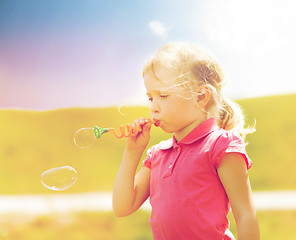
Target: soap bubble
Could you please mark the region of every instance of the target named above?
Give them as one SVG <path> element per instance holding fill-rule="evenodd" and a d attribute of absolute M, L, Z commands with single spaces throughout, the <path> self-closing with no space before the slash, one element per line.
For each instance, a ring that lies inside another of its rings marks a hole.
<path fill-rule="evenodd" d="M 88 148 L 92 145 L 95 140 L 101 137 L 101 135 L 109 131 L 109 129 L 107 128 L 103 128 L 95 126 L 96 127 L 90 128 L 82 128 L 76 131 L 74 135 L 74 141 L 75 145 L 83 149 L 84 148 Z"/>
<path fill-rule="evenodd" d="M 47 188 L 54 191 L 61 191 L 65 190 L 69 188 L 76 182 L 77 178 L 77 172 L 73 167 L 67 166 L 62 166 L 64 167 L 59 167 L 50 169 L 46 171 L 41 174 L 41 183 Z"/>
<path fill-rule="evenodd" d="M 79 147 L 80 148 L 84 149 L 85 148 L 89 148 L 93 143 L 96 139 L 96 137 L 94 133 L 94 129 L 92 128 L 80 128 L 74 135 L 74 141 L 75 145 Z"/>

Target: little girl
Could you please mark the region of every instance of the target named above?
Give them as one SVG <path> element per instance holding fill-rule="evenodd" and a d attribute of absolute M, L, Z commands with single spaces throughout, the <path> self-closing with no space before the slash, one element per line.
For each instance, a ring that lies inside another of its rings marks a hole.
<path fill-rule="evenodd" d="M 113 195 L 113 205 L 114 213 L 118 216 L 126 216 L 137 210 L 149 196 L 152 209 L 150 222 L 154 240 L 188 240 L 195 239 L 210 240 L 235 239 L 229 230 L 229 223 L 227 216 L 231 207 L 236 221 L 238 240 L 259 240 L 259 229 L 247 171 L 251 167 L 252 163 L 245 150 L 244 136 L 253 130 L 244 128 L 244 117 L 238 105 L 225 98 L 222 94 L 223 76 L 222 70 L 216 59 L 190 43 L 169 43 L 158 50 L 154 56 L 144 67 L 143 75 L 148 98 L 151 103 L 150 113 L 155 125 L 159 127 L 164 131 L 173 134 L 171 139 L 159 143 L 148 150 L 143 166 L 136 176 L 136 170 L 142 155 L 149 142 L 150 136 L 151 120 L 144 118 L 138 119 L 131 125 L 135 128 L 138 124 L 142 128 L 137 136 L 127 138 L 127 142 L 121 165 L 115 181 Z"/>

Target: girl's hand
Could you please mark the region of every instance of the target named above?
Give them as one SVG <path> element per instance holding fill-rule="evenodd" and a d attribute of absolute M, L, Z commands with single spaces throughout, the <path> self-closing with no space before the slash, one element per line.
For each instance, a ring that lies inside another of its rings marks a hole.
<path fill-rule="evenodd" d="M 135 130 L 138 125 L 140 125 L 139 131 L 137 135 L 138 136 L 131 137 L 127 137 L 127 144 L 126 148 L 130 150 L 137 150 L 144 151 L 148 144 L 150 139 L 150 135 L 151 125 L 152 124 L 150 119 L 148 118 L 141 117 L 140 119 L 136 119 L 131 125 L 133 131 Z"/>

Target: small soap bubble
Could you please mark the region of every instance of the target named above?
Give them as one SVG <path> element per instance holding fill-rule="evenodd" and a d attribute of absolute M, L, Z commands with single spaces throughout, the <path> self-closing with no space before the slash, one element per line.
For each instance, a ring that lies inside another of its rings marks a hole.
<path fill-rule="evenodd" d="M 94 133 L 94 129 L 92 128 L 82 128 L 78 130 L 77 130 L 75 134 L 74 135 L 74 142 L 76 146 L 83 149 L 85 148 L 89 148 L 93 143 L 96 139 L 96 137 Z"/>
<path fill-rule="evenodd" d="M 65 190 L 69 188 L 76 182 L 77 178 L 77 172 L 73 167 L 69 166 L 65 166 L 61 167 L 58 167 L 50 169 L 46 171 L 41 174 L 41 183 L 47 188 L 54 191 L 61 191 Z"/>

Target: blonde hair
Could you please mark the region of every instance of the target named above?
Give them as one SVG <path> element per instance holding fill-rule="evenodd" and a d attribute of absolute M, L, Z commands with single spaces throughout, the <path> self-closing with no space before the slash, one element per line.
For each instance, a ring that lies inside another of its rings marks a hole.
<path fill-rule="evenodd" d="M 216 57 L 205 50 L 191 43 L 173 42 L 165 45 L 159 49 L 156 53 L 144 66 L 143 74 L 149 71 L 155 75 L 154 66 L 156 63 L 160 64 L 175 74 L 174 84 L 183 86 L 193 93 L 200 87 L 207 87 L 211 93 L 211 97 L 207 111 L 206 110 L 208 117 L 215 117 L 219 127 L 224 129 L 233 131 L 239 134 L 244 138 L 247 134 L 255 131 L 255 127 L 249 127 L 245 128 L 245 117 L 239 105 L 226 97 L 222 93 L 222 88 L 224 84 L 224 75 L 220 64 Z"/>

